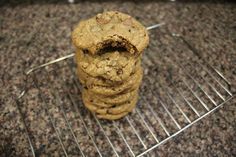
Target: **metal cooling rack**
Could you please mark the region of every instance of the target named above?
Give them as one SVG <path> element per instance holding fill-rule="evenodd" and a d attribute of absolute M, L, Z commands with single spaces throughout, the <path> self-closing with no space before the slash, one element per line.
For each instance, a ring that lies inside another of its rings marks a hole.
<path fill-rule="evenodd" d="M 185 38 L 180 35 L 172 33 L 165 28 L 156 30 L 152 30 L 150 45 L 144 54 L 143 58 L 144 74 L 143 83 L 140 90 L 140 99 L 136 108 L 132 113 L 120 120 L 114 121 L 107 121 L 98 119 L 84 108 L 82 104 L 80 92 L 80 85 L 75 74 L 76 67 L 72 59 L 74 54 L 69 55 L 39 66 L 31 69 L 26 72 L 25 88 L 16 101 L 25 129 L 25 131 L 33 156 L 55 153 L 60 156 L 142 156 L 176 136 L 220 107 L 236 95 L 229 90 L 231 85 L 224 75 L 205 61 L 200 54 Z M 151 39 L 157 35 L 159 39 L 156 44 Z M 159 52 L 155 52 L 151 49 L 156 46 L 160 47 Z M 151 29 L 160 25 L 147 27 Z M 29 100 L 33 98 L 34 102 Z"/>

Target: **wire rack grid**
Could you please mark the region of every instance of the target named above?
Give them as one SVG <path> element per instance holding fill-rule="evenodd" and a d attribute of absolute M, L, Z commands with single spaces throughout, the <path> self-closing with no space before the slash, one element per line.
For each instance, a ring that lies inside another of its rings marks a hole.
<path fill-rule="evenodd" d="M 120 120 L 114 121 L 107 121 L 98 119 L 84 108 L 81 99 L 81 87 L 75 72 L 76 66 L 71 58 L 75 55 L 73 54 L 69 55 L 31 69 L 26 73 L 27 77 L 25 82 L 26 88 L 16 100 L 16 103 L 22 119 L 29 144 L 33 156 L 50 155 L 55 152 L 60 156 L 142 156 L 157 147 L 176 136 L 220 107 L 235 96 L 230 89 L 231 84 L 224 76 L 223 74 L 209 64 L 191 44 L 181 35 L 172 33 L 167 28 L 161 29 L 152 32 L 151 39 L 159 36 L 160 40 L 151 43 L 143 57 L 144 76 L 142 85 L 140 89 L 140 98 L 136 109 L 130 114 Z M 152 49 L 157 46 L 160 47 L 160 51 L 156 52 Z M 34 118 L 29 119 L 29 114 Z M 33 112 L 29 106 L 33 106 Z M 34 102 L 30 101 L 33 97 Z"/>

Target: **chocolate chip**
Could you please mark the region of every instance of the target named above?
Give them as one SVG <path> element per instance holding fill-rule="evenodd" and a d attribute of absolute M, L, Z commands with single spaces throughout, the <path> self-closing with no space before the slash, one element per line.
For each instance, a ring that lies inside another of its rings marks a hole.
<path fill-rule="evenodd" d="M 123 74 L 123 70 L 122 69 L 118 69 L 117 71 L 117 75 Z"/>

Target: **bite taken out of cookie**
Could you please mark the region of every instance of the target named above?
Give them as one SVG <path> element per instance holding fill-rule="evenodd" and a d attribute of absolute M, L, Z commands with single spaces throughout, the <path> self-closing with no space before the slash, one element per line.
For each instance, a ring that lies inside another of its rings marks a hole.
<path fill-rule="evenodd" d="M 102 53 L 108 49 L 108 50 L 112 47 L 120 48 L 120 49 L 124 48 L 127 51 L 132 54 L 138 54 L 142 53 L 147 46 L 149 41 L 148 33 L 145 27 L 139 22 L 135 19 L 129 15 L 116 11 L 103 12 L 105 13 L 98 14 L 90 19 L 81 21 L 76 27 L 72 33 L 72 40 L 76 48 L 89 51 L 87 53 L 95 54 Z"/>

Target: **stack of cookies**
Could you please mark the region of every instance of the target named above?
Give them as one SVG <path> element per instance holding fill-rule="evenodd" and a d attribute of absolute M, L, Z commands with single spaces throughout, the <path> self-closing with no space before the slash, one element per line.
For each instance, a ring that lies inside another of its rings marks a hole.
<path fill-rule="evenodd" d="M 98 118 L 100 118 L 112 120 L 121 118 L 131 112 L 136 105 L 138 98 L 138 93 L 143 74 L 143 71 L 141 65 L 141 55 L 149 40 L 147 32 L 144 26 L 128 15 L 119 12 L 111 11 L 99 14 L 92 18 L 81 22 L 79 24 L 72 33 L 72 38 L 73 42 L 76 47 L 76 53 L 77 71 L 78 77 L 83 86 L 82 97 L 85 106 L 91 111 L 96 114 Z"/>

